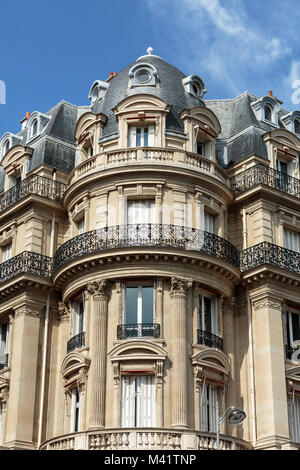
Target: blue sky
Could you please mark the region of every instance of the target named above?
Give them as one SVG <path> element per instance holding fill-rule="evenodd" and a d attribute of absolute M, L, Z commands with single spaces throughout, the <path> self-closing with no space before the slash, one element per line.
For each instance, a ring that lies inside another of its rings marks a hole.
<path fill-rule="evenodd" d="M 0 104 L 0 136 L 7 131 L 16 132 L 20 130 L 20 121 L 27 112 L 39 111 L 46 112 L 62 99 L 81 105 L 88 104 L 88 94 L 91 83 L 96 79 L 105 80 L 111 72 L 117 72 L 146 52 L 147 46 L 152 46 L 155 53 L 188 75 L 192 73 L 198 74 L 205 81 L 208 92 L 206 98 L 231 98 L 247 90 L 261 96 L 271 91 L 283 101 L 286 110 L 300 109 L 295 93 L 300 86 L 300 56 L 299 27 L 300 15 L 299 0 L 195 0 L 91 0 L 80 1 L 76 0 L 26 1 L 15 0 L 1 3 L 0 55 L 0 80 L 6 84 L 6 104 Z"/>

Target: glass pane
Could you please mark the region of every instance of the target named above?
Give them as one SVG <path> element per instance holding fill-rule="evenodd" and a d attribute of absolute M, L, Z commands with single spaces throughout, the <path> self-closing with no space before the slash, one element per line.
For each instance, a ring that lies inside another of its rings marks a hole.
<path fill-rule="evenodd" d="M 84 309 L 83 302 L 80 302 L 78 306 L 78 333 L 84 332 L 83 331 L 84 319 Z"/>
<path fill-rule="evenodd" d="M 205 331 L 210 332 L 212 332 L 211 313 L 211 299 L 207 297 L 204 297 L 204 306 L 205 324 Z"/>
<path fill-rule="evenodd" d="M 292 316 L 292 321 L 293 333 L 293 337 L 294 341 L 296 340 L 300 340 L 300 334 L 299 319 L 299 315 L 293 313 Z"/>
<path fill-rule="evenodd" d="M 141 146 L 141 128 L 137 128 L 136 131 L 136 146 Z"/>
<path fill-rule="evenodd" d="M 136 324 L 137 322 L 137 309 L 138 291 L 138 287 L 127 287 L 126 290 L 126 314 L 125 323 L 128 324 Z"/>
<path fill-rule="evenodd" d="M 142 287 L 142 322 L 145 323 L 153 323 L 153 290 L 154 292 L 153 286 L 145 287 L 146 286 Z"/>
<path fill-rule="evenodd" d="M 148 127 L 144 128 L 144 146 L 148 146 L 148 128 L 146 128 Z"/>

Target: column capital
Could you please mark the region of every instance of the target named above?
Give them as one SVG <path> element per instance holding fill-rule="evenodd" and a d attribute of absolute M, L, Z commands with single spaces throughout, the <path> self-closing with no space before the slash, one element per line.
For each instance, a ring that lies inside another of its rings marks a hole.
<path fill-rule="evenodd" d="M 59 317 L 60 321 L 65 322 L 63 321 L 68 321 L 70 316 L 70 312 L 67 306 L 64 302 L 58 302 L 58 309 Z"/>
<path fill-rule="evenodd" d="M 184 296 L 187 294 L 187 290 L 193 285 L 193 281 L 185 279 L 174 277 L 173 276 L 170 280 L 170 288 L 171 286 L 170 292 L 171 296 L 175 296 L 177 295 Z"/>
<path fill-rule="evenodd" d="M 283 306 L 283 298 L 270 291 L 266 291 L 268 292 L 263 292 L 258 295 L 250 296 L 252 304 L 254 310 L 257 310 L 262 309 L 267 307 L 272 309 L 281 311 Z"/>
<path fill-rule="evenodd" d="M 27 300 L 23 300 L 13 306 L 14 313 L 14 317 L 16 318 L 27 315 L 30 316 L 36 317 L 40 317 L 40 316 L 42 309 L 46 306 L 42 304 L 37 302 Z"/>
<path fill-rule="evenodd" d="M 103 298 L 107 299 L 108 295 L 109 288 L 108 287 L 108 283 L 107 279 L 102 279 L 98 281 L 94 281 L 87 284 L 87 292 L 91 295 L 93 295 L 94 300 L 98 300 L 99 298 Z"/>

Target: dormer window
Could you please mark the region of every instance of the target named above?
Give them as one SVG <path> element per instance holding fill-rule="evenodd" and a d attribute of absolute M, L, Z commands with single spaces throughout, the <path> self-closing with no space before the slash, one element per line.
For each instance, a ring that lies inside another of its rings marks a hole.
<path fill-rule="evenodd" d="M 266 105 L 264 109 L 264 116 L 265 120 L 272 121 L 272 110 L 270 106 L 268 105 Z"/>
<path fill-rule="evenodd" d="M 191 75 L 182 80 L 183 85 L 186 92 L 203 100 L 204 96 L 204 95 L 207 91 L 204 83 L 202 79 L 196 75 Z"/>
<path fill-rule="evenodd" d="M 6 132 L 2 137 L 0 140 L 0 158 L 2 159 L 9 150 L 14 146 L 19 144 L 22 138 L 9 132 Z"/>
<path fill-rule="evenodd" d="M 27 142 L 35 138 L 41 134 L 43 132 L 51 117 L 43 114 L 37 111 L 36 111 L 31 114 L 31 115 L 28 121 L 27 128 L 28 126 L 28 131 Z"/>
<path fill-rule="evenodd" d="M 158 76 L 155 67 L 151 64 L 142 62 L 137 64 L 132 67 L 129 73 L 130 82 L 129 87 L 147 86 L 156 86 Z"/>
<path fill-rule="evenodd" d="M 37 134 L 38 128 L 38 121 L 39 120 L 35 119 L 32 124 L 30 130 L 30 137 L 32 137 Z"/>
<path fill-rule="evenodd" d="M 8 151 L 10 147 L 10 143 L 8 138 L 4 143 L 3 150 L 3 155 L 5 155 Z"/>
<path fill-rule="evenodd" d="M 88 97 L 92 106 L 98 101 L 103 98 L 110 84 L 99 80 L 96 80 L 92 85 Z"/>
<path fill-rule="evenodd" d="M 300 135 L 300 120 L 296 119 L 294 121 L 294 131 L 295 133 Z"/>

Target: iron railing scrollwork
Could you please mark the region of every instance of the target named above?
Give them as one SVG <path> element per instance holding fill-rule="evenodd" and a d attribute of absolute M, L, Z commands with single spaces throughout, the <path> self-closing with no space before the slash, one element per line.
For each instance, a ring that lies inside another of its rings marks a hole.
<path fill-rule="evenodd" d="M 8 365 L 8 357 L 9 355 L 7 354 L 3 354 L 5 355 L 0 355 L 0 370 L 6 368 Z"/>
<path fill-rule="evenodd" d="M 140 324 L 122 324 L 117 326 L 117 339 L 121 339 L 141 337 L 145 337 L 160 338 L 160 325 L 151 323 L 142 323 Z"/>
<path fill-rule="evenodd" d="M 263 164 L 259 163 L 239 173 L 231 178 L 231 189 L 234 195 L 236 196 L 245 191 L 259 184 L 262 184 L 287 193 L 296 197 L 300 197 L 300 180 L 289 175 L 269 167 Z"/>
<path fill-rule="evenodd" d="M 220 337 L 216 335 L 206 331 L 197 329 L 197 336 L 198 344 L 201 344 L 211 348 L 215 348 L 220 350 L 223 351 L 223 339 Z"/>
<path fill-rule="evenodd" d="M 74 350 L 85 346 L 85 332 L 80 332 L 80 333 L 72 337 L 67 343 L 67 353 L 69 353 Z"/>
<path fill-rule="evenodd" d="M 239 268 L 239 252 L 231 243 L 224 239 L 208 232 L 187 227 L 163 224 L 146 224 L 132 224 L 107 227 L 87 232 L 79 235 L 67 241 L 56 251 L 54 259 L 54 269 L 56 270 L 64 264 L 78 257 L 93 253 L 116 248 L 145 246 L 146 247 L 170 247 L 196 251 L 221 258 Z"/>
<path fill-rule="evenodd" d="M 20 274 L 25 273 L 33 274 L 39 276 L 47 278 L 51 278 L 53 271 L 53 259 L 50 257 L 42 255 L 38 253 L 27 251 L 25 251 L 0 264 L 0 284 Z"/>
<path fill-rule="evenodd" d="M 275 266 L 298 273 L 300 273 L 300 253 L 288 249 L 268 242 L 262 242 L 244 250 L 240 254 L 240 270 L 244 272 L 264 264 L 269 264 Z"/>
<path fill-rule="evenodd" d="M 34 174 L 27 177 L 19 184 L 15 185 L 11 188 L 0 195 L 0 213 L 4 211 L 11 206 L 22 199 L 29 195 L 35 195 L 45 197 L 54 201 L 61 201 L 66 190 L 66 185 L 64 184 L 39 175 Z"/>
<path fill-rule="evenodd" d="M 290 345 L 285 345 L 285 357 L 288 359 L 293 360 L 293 356 L 295 352 L 298 352 L 298 354 L 296 354 L 296 356 L 295 360 L 298 362 L 300 362 L 300 349 L 298 348 L 296 348 Z"/>

